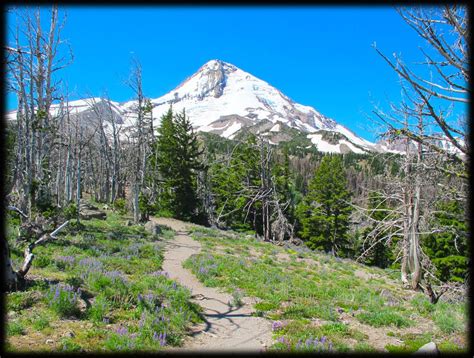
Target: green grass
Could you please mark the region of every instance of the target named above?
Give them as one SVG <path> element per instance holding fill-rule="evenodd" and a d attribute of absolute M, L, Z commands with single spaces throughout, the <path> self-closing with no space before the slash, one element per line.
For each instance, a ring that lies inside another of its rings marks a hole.
<path fill-rule="evenodd" d="M 77 227 L 74 221 L 59 235 L 57 239 L 35 249 L 35 259 L 27 277 L 35 277 L 26 291 L 10 293 L 6 295 L 7 311 L 15 312 L 7 326 L 7 340 L 10 351 L 30 351 L 31 347 L 20 340 L 14 340 L 15 336 L 35 331 L 34 339 L 39 343 L 33 349 L 70 352 L 125 351 L 129 350 L 151 352 L 160 350 L 169 346 L 180 346 L 191 324 L 202 321 L 199 306 L 190 302 L 191 292 L 167 277 L 162 271 L 164 241 L 172 238 L 174 234 L 172 230 L 163 227 L 162 234 L 155 236 L 148 234 L 141 225 L 126 226 L 127 217 L 108 211 L 106 220 L 82 221 L 83 227 Z M 44 344 L 53 332 L 74 332 L 73 336 L 61 338 L 53 347 Z M 21 260 L 21 249 L 12 257 Z M 166 338 L 160 341 L 157 337 L 166 334 Z M 119 327 L 126 327 L 127 332 L 121 331 Z M 16 233 L 12 227 L 9 232 Z"/>
<path fill-rule="evenodd" d="M 374 311 L 364 312 L 357 315 L 357 319 L 363 323 L 376 327 L 389 326 L 394 326 L 399 328 L 406 327 L 412 325 L 412 321 L 401 314 L 388 309 L 384 309 L 380 310 L 376 308 Z"/>
<path fill-rule="evenodd" d="M 26 334 L 24 325 L 17 321 L 15 321 L 7 323 L 7 335 L 10 336 L 22 335 Z"/>
<path fill-rule="evenodd" d="M 435 324 L 439 328 L 442 333 L 447 334 L 459 332 L 462 332 L 464 328 L 463 315 L 463 311 L 462 307 L 453 307 L 453 305 L 448 304 L 444 302 L 439 302 L 436 306 L 433 315 Z"/>
<path fill-rule="evenodd" d="M 255 240 L 253 237 L 232 235 L 226 232 L 224 236 L 217 230 L 195 228 L 192 236 L 203 244 L 201 252 L 185 261 L 184 267 L 189 269 L 206 285 L 212 287 L 223 287 L 230 293 L 237 288 L 241 289 L 244 295 L 258 297 L 261 301 L 255 305 L 255 315 L 286 323 L 285 327 L 274 334 L 274 339 L 279 339 L 272 348 L 276 350 L 297 351 L 302 349 L 298 342 L 304 340 L 325 337 L 332 343 L 333 350 L 340 352 L 374 350 L 367 334 L 341 322 L 341 311 L 350 314 L 358 321 L 375 329 L 385 329 L 390 326 L 400 330 L 417 325 L 417 316 L 432 320 L 435 327 L 431 333 L 434 338 L 444 334 L 460 334 L 460 323 L 467 319 L 458 308 L 450 310 L 445 308 L 441 302 L 434 306 L 422 295 L 418 295 L 412 300 L 406 300 L 407 292 L 402 289 L 397 276 L 389 277 L 392 272 L 375 267 L 367 267 L 348 260 L 339 260 L 319 252 L 304 253 L 304 257 L 316 261 L 318 265 L 310 265 L 305 262 L 297 262 L 298 252 Z M 356 269 L 374 276 L 367 279 L 354 276 Z M 279 253 L 289 255 L 290 260 L 281 260 L 277 257 Z M 395 299 L 396 304 L 381 294 L 383 290 Z M 243 249 L 252 254 L 237 255 Z M 400 345 L 399 349 L 403 351 L 405 345 Z M 321 322 L 315 325 L 314 320 Z"/>

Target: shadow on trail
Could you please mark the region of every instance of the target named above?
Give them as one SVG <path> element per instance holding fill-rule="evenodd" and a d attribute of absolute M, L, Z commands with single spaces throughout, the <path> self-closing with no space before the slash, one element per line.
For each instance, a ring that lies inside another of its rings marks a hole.
<path fill-rule="evenodd" d="M 225 319 L 235 326 L 235 330 L 241 328 L 241 326 L 235 322 L 232 318 L 243 318 L 254 317 L 250 314 L 244 314 L 240 313 L 231 314 L 234 312 L 242 308 L 243 307 L 229 307 L 228 311 L 222 312 L 212 309 L 208 309 L 217 313 L 201 313 L 200 316 L 204 321 L 205 325 L 205 328 L 201 330 L 192 333 L 191 336 L 195 336 L 205 332 L 209 333 L 213 329 L 215 324 L 211 323 L 207 318 L 219 319 Z M 222 301 L 215 299 L 206 297 L 205 299 L 210 300 L 215 300 L 223 303 Z"/>

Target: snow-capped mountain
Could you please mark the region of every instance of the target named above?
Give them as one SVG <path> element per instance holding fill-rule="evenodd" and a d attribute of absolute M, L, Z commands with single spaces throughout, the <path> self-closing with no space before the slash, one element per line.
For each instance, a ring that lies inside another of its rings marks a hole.
<path fill-rule="evenodd" d="M 311 143 L 323 152 L 343 153 L 350 151 L 360 153 L 372 151 L 391 151 L 387 148 L 383 148 L 359 137 L 348 129 L 322 114 L 312 107 L 298 104 L 266 82 L 228 63 L 218 60 L 211 60 L 205 64 L 195 73 L 170 92 L 161 97 L 151 100 L 154 125 L 158 126 L 162 115 L 172 106 L 174 111 L 185 111 L 195 130 L 215 133 L 221 136 L 232 139 L 245 129 L 252 128 L 254 132 L 268 137 L 271 144 L 289 139 L 283 132 L 290 127 L 306 134 Z M 126 133 L 128 128 L 133 127 L 135 123 L 134 109 L 137 101 L 131 101 L 121 104 L 111 101 L 111 108 L 118 124 L 123 127 L 122 133 Z M 92 118 L 105 109 L 100 98 L 92 98 L 68 103 L 72 115 L 79 115 Z M 53 106 L 52 111 L 59 111 L 59 106 Z M 11 111 L 8 116 L 13 119 L 15 114 Z"/>
<path fill-rule="evenodd" d="M 172 106 L 174 111 L 180 111 L 184 109 L 195 129 L 199 131 L 212 132 L 231 139 L 235 137 L 243 128 L 258 125 L 264 122 L 269 124 L 258 133 L 276 133 L 285 127 L 294 128 L 307 134 L 311 142 L 317 145 L 319 150 L 326 152 L 344 152 L 344 147 L 356 152 L 376 151 L 374 144 L 359 137 L 348 129 L 309 106 L 305 106 L 295 102 L 266 82 L 242 70 L 231 64 L 218 60 L 211 60 L 202 66 L 196 73 L 189 77 L 176 88 L 163 96 L 152 100 L 153 108 L 153 116 L 158 120 Z M 343 136 L 340 143 L 326 143 L 318 133 L 319 129 L 339 133 Z M 131 101 L 124 104 L 122 108 L 127 116 L 134 117 L 131 110 L 135 102 Z"/>

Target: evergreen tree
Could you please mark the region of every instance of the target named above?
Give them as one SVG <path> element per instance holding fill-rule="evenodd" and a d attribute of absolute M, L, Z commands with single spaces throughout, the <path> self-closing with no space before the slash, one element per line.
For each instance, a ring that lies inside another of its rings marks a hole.
<path fill-rule="evenodd" d="M 226 161 L 221 163 L 217 162 L 211 166 L 212 186 L 216 215 L 216 218 L 225 226 L 237 230 L 249 230 L 254 228 L 261 234 L 261 203 L 257 201 L 250 205 L 249 200 L 250 202 L 254 189 L 260 187 L 259 153 L 256 149 L 256 140 L 255 136 L 249 136 L 246 141 L 237 145 L 232 152 L 232 156 Z"/>
<path fill-rule="evenodd" d="M 435 224 L 441 231 L 424 237 L 422 241 L 422 246 L 424 250 L 428 255 L 436 268 L 438 278 L 443 281 L 451 281 L 464 282 L 468 269 L 468 252 L 467 225 L 464 207 L 457 201 L 439 202 L 435 216 Z"/>
<path fill-rule="evenodd" d="M 166 212 L 173 216 L 174 210 L 173 204 L 175 201 L 175 197 L 173 189 L 174 185 L 175 165 L 177 162 L 177 154 L 176 150 L 177 144 L 175 124 L 174 125 L 172 108 L 170 108 L 166 114 L 162 116 L 160 126 L 157 130 L 158 135 L 154 147 L 154 152 L 151 158 L 152 166 L 157 168 L 159 177 L 155 179 L 159 182 L 158 207 L 162 213 Z"/>
<path fill-rule="evenodd" d="M 168 112 L 162 117 L 161 125 L 158 129 L 158 136 L 154 148 L 154 152 L 151 157 L 152 163 L 158 170 L 159 175 L 160 189 L 158 197 L 158 206 L 161 211 L 180 219 L 187 220 L 194 220 L 198 215 L 197 210 L 199 206 L 198 200 L 196 194 L 196 179 L 197 171 L 202 168 L 199 158 L 201 154 L 196 136 L 189 121 L 184 112 L 176 114 L 173 114 L 171 107 Z"/>
<path fill-rule="evenodd" d="M 197 171 L 204 169 L 199 159 L 202 153 L 200 150 L 198 141 L 191 124 L 183 111 L 182 113 L 178 113 L 174 116 L 175 134 L 177 145 L 175 152 L 177 162 L 174 164 L 177 166 L 174 178 L 175 198 L 175 202 L 174 206 L 176 217 L 183 219 L 192 220 L 197 219 L 199 206 L 198 198 L 196 194 L 197 186 Z"/>
<path fill-rule="evenodd" d="M 351 195 L 347 188 L 347 180 L 343 168 L 342 161 L 340 156 L 326 156 L 322 159 L 321 163 L 309 185 L 309 190 L 303 201 L 298 207 L 298 214 L 301 224 L 302 229 L 300 232 L 301 237 L 307 241 L 307 245 L 313 249 L 321 249 L 334 255 L 339 254 L 342 250 L 347 253 L 349 218 L 352 208 L 348 202 Z"/>

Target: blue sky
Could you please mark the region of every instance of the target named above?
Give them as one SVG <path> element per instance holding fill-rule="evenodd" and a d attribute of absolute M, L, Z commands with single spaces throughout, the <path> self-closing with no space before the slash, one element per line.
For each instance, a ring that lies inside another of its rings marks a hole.
<path fill-rule="evenodd" d="M 407 62 L 421 59 L 418 48 L 422 43 L 413 30 L 405 24 L 394 8 L 388 6 L 370 7 L 327 6 L 297 7 L 109 7 L 68 6 L 59 8 L 66 11 L 67 19 L 63 34 L 74 52 L 74 62 L 61 73 L 73 99 L 100 95 L 107 92 L 112 99 L 120 102 L 130 100 L 133 93 L 123 84 L 128 75 L 132 56 L 136 56 L 142 63 L 145 93 L 148 97 L 156 98 L 171 90 L 210 59 L 219 59 L 228 62 L 268 82 L 298 103 L 312 106 L 325 115 L 332 118 L 368 140 L 375 140 L 371 122 L 367 118 L 375 103 L 385 104 L 388 99 L 396 101 L 401 95 L 396 75 L 370 45 L 374 43 L 386 54 L 400 53 Z M 7 102 L 8 109 L 15 109 L 15 102 L 10 96 Z M 7 25 L 13 24 L 13 17 L 7 14 Z"/>

